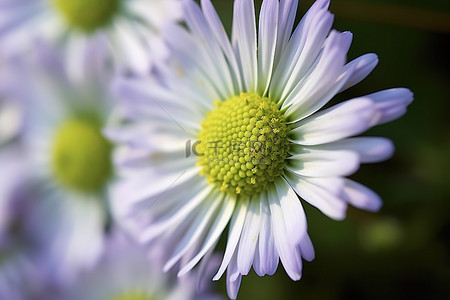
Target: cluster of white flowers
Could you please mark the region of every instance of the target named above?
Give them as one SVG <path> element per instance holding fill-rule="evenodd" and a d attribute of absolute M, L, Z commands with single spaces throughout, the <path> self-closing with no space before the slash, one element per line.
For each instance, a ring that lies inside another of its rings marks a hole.
<path fill-rule="evenodd" d="M 375 54 L 365 54 L 350 62 L 346 58 L 352 39 L 352 33 L 332 30 L 333 14 L 329 13 L 329 0 L 318 0 L 296 25 L 297 0 L 263 0 L 257 26 L 254 0 L 235 0 L 230 38 L 210 0 L 202 0 L 200 5 L 191 0 L 0 0 L 0 248 L 0 299 L 101 299 L 110 300 L 221 299 L 193 282 L 192 269 L 198 265 L 198 278 L 218 280 L 226 270 L 228 297 L 236 299 L 242 278 L 252 267 L 259 276 L 275 274 L 280 260 L 288 276 L 298 281 L 302 274 L 302 260 L 313 261 L 314 251 L 301 201 L 306 201 L 334 220 L 344 219 L 348 204 L 371 212 L 379 209 L 382 202 L 375 192 L 345 177 L 355 172 L 361 164 L 385 160 L 393 154 L 392 141 L 378 137 L 354 137 L 374 126 L 391 121 L 404 114 L 413 97 L 407 88 L 394 88 L 353 99 L 322 109 L 335 95 L 362 81 L 376 66 L 378 59 Z M 229 236 L 222 256 L 215 247 L 227 227 Z"/>

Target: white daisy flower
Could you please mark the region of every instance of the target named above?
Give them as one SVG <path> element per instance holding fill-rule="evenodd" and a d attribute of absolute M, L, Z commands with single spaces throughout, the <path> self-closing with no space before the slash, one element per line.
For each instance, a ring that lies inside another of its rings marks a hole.
<path fill-rule="evenodd" d="M 102 136 L 101 129 L 105 123 L 114 103 L 114 98 L 108 87 L 112 76 L 103 59 L 107 50 L 96 43 L 89 45 L 90 50 L 83 63 L 84 72 L 83 80 L 75 81 L 69 79 L 63 57 L 47 45 L 41 43 L 36 45 L 32 56 L 11 62 L 10 71 L 11 78 L 17 83 L 8 87 L 6 92 L 26 104 L 24 127 L 18 141 L 22 150 L 21 156 L 15 158 L 23 161 L 27 169 L 26 176 L 22 176 L 22 188 L 30 191 L 31 214 L 27 218 L 27 222 L 42 242 L 45 255 L 45 265 L 49 274 L 62 283 L 73 280 L 80 270 L 88 268 L 97 261 L 103 250 L 103 242 L 109 218 L 107 199 L 107 187 L 113 176 L 113 170 L 110 157 L 111 144 Z"/>
<path fill-rule="evenodd" d="M 160 268 L 160 261 L 157 255 L 149 255 L 143 248 L 119 232 L 115 232 L 110 238 L 107 244 L 107 249 L 99 262 L 92 271 L 83 274 L 73 287 L 64 292 L 58 299 L 76 300 L 80 299 L 89 300 L 206 300 L 219 300 L 223 298 L 209 291 L 208 286 L 204 286 L 202 291 L 196 290 L 195 276 L 189 276 L 183 280 L 177 282 L 176 278 L 170 274 L 162 274 Z"/>
<path fill-rule="evenodd" d="M 75 73 L 80 58 L 79 54 L 86 51 L 86 44 L 92 39 L 98 39 L 108 43 L 111 54 L 121 67 L 130 67 L 134 71 L 147 71 L 151 64 L 153 55 L 158 55 L 161 50 L 161 43 L 157 38 L 164 23 L 179 20 L 180 16 L 179 0 L 39 0 L 0 0 L 0 35 L 3 51 L 15 53 L 24 49 L 31 50 L 30 43 L 36 36 L 49 41 L 56 41 L 65 45 L 70 55 L 70 60 Z"/>
<path fill-rule="evenodd" d="M 345 177 L 355 172 L 360 164 L 383 161 L 392 155 L 393 145 L 388 139 L 375 137 L 353 137 L 376 125 L 401 117 L 412 100 L 412 93 L 406 88 L 391 89 L 349 100 L 321 110 L 336 94 L 363 80 L 377 64 L 377 56 L 369 53 L 346 64 L 346 55 L 352 40 L 352 33 L 332 31 L 333 15 L 328 11 L 329 1 L 319 0 L 310 9 L 292 33 L 298 1 L 264 0 L 256 28 L 255 9 L 252 0 L 235 0 L 231 43 L 210 0 L 201 0 L 201 8 L 191 0 L 182 2 L 187 28 L 174 25 L 167 28 L 167 43 L 173 57 L 171 66 L 160 65 L 157 78 L 125 78 L 118 83 L 117 90 L 128 106 L 129 126 L 108 129 L 107 134 L 122 145 L 114 159 L 124 180 L 115 193 L 114 208 L 119 220 L 145 244 L 162 243 L 166 246 L 168 257 L 164 270 L 168 270 L 181 261 L 179 276 L 186 274 L 212 251 L 228 224 L 228 239 L 222 263 L 213 280 L 218 280 L 225 271 L 229 297 L 236 299 L 242 276 L 248 274 L 252 266 L 259 276 L 275 274 L 279 260 L 292 280 L 300 280 L 302 273 L 302 258 L 310 262 L 314 257 L 313 246 L 307 232 L 307 222 L 300 197 L 333 219 L 343 220 L 348 205 L 372 211 L 380 209 L 381 200 L 373 191 Z"/>

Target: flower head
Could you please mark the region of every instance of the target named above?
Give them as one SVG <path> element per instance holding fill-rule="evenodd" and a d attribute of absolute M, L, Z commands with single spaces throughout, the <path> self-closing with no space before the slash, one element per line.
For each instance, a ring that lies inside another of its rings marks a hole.
<path fill-rule="evenodd" d="M 28 226 L 39 241 L 39 250 L 42 254 L 43 270 L 50 274 L 57 284 L 65 284 L 74 280 L 80 271 L 90 267 L 96 262 L 103 250 L 103 242 L 107 233 L 106 228 L 110 218 L 107 201 L 107 188 L 113 177 L 110 142 L 103 136 L 101 130 L 109 119 L 115 98 L 111 93 L 108 85 L 112 78 L 109 67 L 103 58 L 107 50 L 102 44 L 91 41 L 89 55 L 84 56 L 83 67 L 84 76 L 79 81 L 69 77 L 63 54 L 45 43 L 36 43 L 34 54 L 16 59 L 10 61 L 9 70 L 12 84 L 0 87 L 3 92 L 24 104 L 25 123 L 16 141 L 6 146 L 20 148 L 20 155 L 15 155 L 13 161 L 22 163 L 27 170 L 15 176 L 17 183 L 21 190 L 28 191 L 27 203 L 29 210 L 26 220 Z M 2 187 L 7 187 L 8 183 L 2 181 Z M 12 197 L 7 194 L 6 199 Z"/>
<path fill-rule="evenodd" d="M 100 299 L 111 300 L 163 300 L 167 299 L 202 300 L 220 300 L 221 298 L 208 290 L 206 286 L 202 291 L 197 291 L 195 281 L 195 276 L 189 276 L 184 280 L 177 282 L 173 274 L 161 274 L 160 267 L 160 261 L 157 255 L 150 255 L 141 246 L 132 241 L 120 232 L 116 231 L 109 238 L 107 244 L 107 249 L 102 256 L 98 264 L 91 270 L 85 273 L 74 285 L 63 292 L 63 299 L 77 299 L 96 300 Z"/>
<path fill-rule="evenodd" d="M 52 4 L 54 8 L 61 16 L 65 20 L 66 24 L 76 30 L 88 33 L 107 26 L 111 23 L 115 16 L 120 13 L 121 6 L 124 1 L 118 0 L 93 0 L 89 1 L 83 0 L 74 0 L 70 1 L 58 0 L 53 0 Z"/>
<path fill-rule="evenodd" d="M 158 38 L 161 28 L 165 22 L 174 22 L 180 18 L 179 0 L 45 0 L 0 0 L 0 18 L 2 22 L 0 26 L 0 38 L 4 52 L 15 54 L 24 50 L 32 50 L 30 42 L 37 38 L 62 44 L 70 55 L 71 66 L 75 75 L 78 70 L 77 66 L 82 59 L 80 54 L 86 52 L 86 45 L 93 39 L 101 41 L 110 47 L 109 55 L 104 58 L 109 60 L 113 58 L 118 67 L 137 72 L 143 72 L 148 71 L 155 56 L 164 55 L 164 51 Z"/>
<path fill-rule="evenodd" d="M 169 270 L 180 262 L 179 276 L 186 274 L 203 259 L 204 264 L 228 224 L 228 239 L 222 263 L 214 279 L 218 280 L 227 269 L 228 295 L 235 300 L 243 276 L 248 274 L 252 266 L 258 275 L 274 274 L 280 259 L 289 277 L 299 281 L 302 273 L 302 258 L 310 262 L 314 257 L 314 250 L 307 232 L 306 218 L 299 196 L 333 219 L 344 219 L 348 204 L 371 211 L 379 209 L 382 201 L 373 191 L 345 177 L 355 172 L 361 163 L 381 161 L 390 157 L 394 148 L 389 140 L 376 137 L 353 137 L 376 125 L 399 118 L 412 100 L 412 92 L 403 88 L 387 90 L 353 99 L 322 109 L 336 94 L 363 80 L 377 64 L 377 56 L 369 53 L 346 64 L 346 55 L 352 40 L 352 33 L 332 31 L 333 15 L 328 11 L 329 1 L 320 0 L 315 3 L 292 32 L 298 1 L 264 0 L 262 5 L 257 29 L 253 0 L 235 0 L 231 43 L 210 0 L 201 0 L 201 8 L 192 1 L 183 1 L 187 29 L 176 25 L 167 27 L 167 43 L 173 57 L 170 65 L 158 65 L 158 78 L 124 79 L 118 83 L 118 92 L 128 105 L 129 125 L 108 129 L 108 135 L 123 145 L 116 153 L 115 161 L 124 180 L 116 189 L 114 205 L 117 216 L 143 243 L 159 242 L 170 248 L 164 269 Z"/>

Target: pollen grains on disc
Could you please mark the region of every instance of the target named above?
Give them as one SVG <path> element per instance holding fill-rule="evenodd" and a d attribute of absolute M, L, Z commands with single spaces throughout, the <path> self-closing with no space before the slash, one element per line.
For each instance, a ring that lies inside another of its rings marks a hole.
<path fill-rule="evenodd" d="M 217 101 L 215 109 L 209 112 L 201 125 L 201 130 L 198 136 L 199 143 L 197 148 L 199 155 L 198 165 L 202 167 L 201 174 L 206 176 L 209 183 L 214 184 L 224 191 L 235 195 L 242 194 L 249 195 L 256 194 L 264 190 L 269 183 L 274 181 L 282 172 L 289 149 L 289 141 L 287 137 L 288 128 L 283 115 L 279 110 L 274 102 L 268 98 L 260 96 L 254 93 L 243 93 L 232 97 L 223 102 Z"/>
<path fill-rule="evenodd" d="M 53 0 L 53 5 L 57 12 L 59 13 L 66 23 L 74 29 L 84 32 L 92 32 L 109 24 L 117 13 L 120 11 L 121 1 L 123 0 Z"/>
<path fill-rule="evenodd" d="M 112 171 L 111 158 L 111 144 L 102 136 L 100 126 L 94 121 L 87 118 L 75 118 L 69 120 L 62 124 L 55 134 L 51 151 L 51 160 L 54 176 L 62 185 L 78 192 L 89 193 L 100 191 L 110 176 Z"/>

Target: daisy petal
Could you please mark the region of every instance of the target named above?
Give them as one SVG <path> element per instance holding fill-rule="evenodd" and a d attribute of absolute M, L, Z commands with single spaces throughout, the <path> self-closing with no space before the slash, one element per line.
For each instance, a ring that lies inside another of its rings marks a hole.
<path fill-rule="evenodd" d="M 185 13 L 186 22 L 190 29 L 196 36 L 196 38 L 204 41 L 203 47 L 208 47 L 209 51 L 205 51 L 206 56 L 203 56 L 203 60 L 207 60 L 210 62 L 209 66 L 214 67 L 214 71 L 217 73 L 218 79 L 214 82 L 219 82 L 223 84 L 218 87 L 222 96 L 223 94 L 225 99 L 232 96 L 234 92 L 233 82 L 229 70 L 227 61 L 225 59 L 219 46 L 216 42 L 210 29 L 207 25 L 207 21 L 201 11 L 198 5 L 192 1 L 184 1 L 183 6 Z"/>
<path fill-rule="evenodd" d="M 282 100 L 289 94 L 311 67 L 319 52 L 322 47 L 327 35 L 331 28 L 333 21 L 333 16 L 326 9 L 322 9 L 315 14 L 309 14 L 305 15 L 286 46 L 274 72 L 273 79 L 270 89 L 269 95 L 271 99 L 278 100 Z"/>
<path fill-rule="evenodd" d="M 291 131 L 291 137 L 293 142 L 303 145 L 315 145 L 327 143 L 339 140 L 351 136 L 359 134 L 365 131 L 375 124 L 380 119 L 380 114 L 375 105 L 370 99 L 360 98 L 343 102 L 321 112 L 315 114 L 295 124 L 295 128 Z"/>
<path fill-rule="evenodd" d="M 353 138 L 350 138 L 339 141 L 321 145 L 313 146 L 306 146 L 294 145 L 291 149 L 291 153 L 299 153 L 317 150 L 332 151 L 352 151 L 358 154 L 361 163 L 374 163 L 383 161 L 391 157 L 394 151 L 394 146 L 391 140 L 379 137 L 357 137 Z"/>
<path fill-rule="evenodd" d="M 234 76 L 237 86 L 238 90 L 242 90 L 243 85 L 239 68 L 236 56 L 230 42 L 223 25 L 221 21 L 210 0 L 201 0 L 202 8 L 203 13 L 205 17 L 212 32 L 220 45 L 228 60 Z"/>
<path fill-rule="evenodd" d="M 237 254 L 235 253 L 232 258 L 230 262 L 230 264 L 227 271 L 227 278 L 226 283 L 228 296 L 232 299 L 236 299 L 239 289 L 241 283 L 242 277 L 237 271 Z M 235 276 L 232 276 L 237 273 L 239 275 Z M 233 277 L 237 277 L 235 278 L 233 280 Z"/>
<path fill-rule="evenodd" d="M 234 253 L 242 232 L 246 214 L 248 207 L 249 203 L 249 199 L 244 199 L 239 201 L 236 208 L 230 223 L 230 227 L 229 232 L 227 244 L 222 262 L 217 273 L 212 280 L 219 280 L 225 271 L 231 260 Z"/>
<path fill-rule="evenodd" d="M 140 74 L 144 74 L 150 70 L 150 60 L 149 56 L 147 52 L 148 50 L 145 46 L 145 40 L 141 36 L 134 34 L 135 30 L 132 24 L 128 24 L 128 22 L 121 22 L 114 25 L 114 33 L 118 38 L 118 40 L 113 42 L 114 44 L 115 42 L 114 49 L 121 49 L 122 55 L 115 54 L 118 61 L 125 61 L 124 65 L 129 67 Z M 120 40 L 120 45 L 116 43 Z M 132 53 L 132 55 L 128 54 Z"/>
<path fill-rule="evenodd" d="M 383 124 L 394 120 L 402 116 L 406 111 L 407 106 L 413 101 L 413 93 L 409 89 L 403 88 L 396 88 L 382 91 L 365 96 L 375 102 L 376 106 L 382 113 L 382 117 L 378 120 L 377 124 Z"/>
<path fill-rule="evenodd" d="M 201 128 L 196 121 L 199 121 L 208 108 L 202 105 L 203 103 L 196 102 L 196 104 L 189 106 L 179 100 L 176 94 L 170 92 L 164 88 L 155 86 L 155 82 L 144 80 L 132 80 L 126 78 L 114 81 L 114 88 L 116 92 L 124 101 L 121 102 L 129 114 L 136 118 L 141 118 L 148 121 L 149 118 L 163 121 L 175 125 L 178 133 L 189 132 L 197 132 Z M 152 128 L 156 127 L 154 122 Z"/>
<path fill-rule="evenodd" d="M 263 2 L 261 9 L 259 23 L 259 41 L 258 47 L 259 51 L 258 56 L 258 92 L 262 95 L 266 95 L 270 83 L 274 65 L 277 36 L 278 12 L 279 4 L 278 0 L 269 0 Z"/>
<path fill-rule="evenodd" d="M 315 253 L 313 245 L 311 240 L 308 234 L 305 234 L 303 239 L 300 244 L 300 248 L 301 254 L 303 258 L 304 259 L 309 262 L 315 259 Z"/>
<path fill-rule="evenodd" d="M 218 239 L 222 233 L 229 221 L 234 211 L 235 205 L 235 198 L 226 196 L 226 199 L 223 204 L 219 212 L 215 217 L 214 223 L 211 226 L 211 228 L 203 244 L 201 249 L 195 257 L 185 266 L 179 271 L 178 276 L 182 276 L 191 270 L 201 259 L 214 244 Z"/>
<path fill-rule="evenodd" d="M 275 245 L 274 238 L 271 221 L 271 215 L 267 197 L 267 193 L 262 193 L 260 201 L 261 217 L 261 224 L 259 241 L 259 245 L 257 253 L 258 255 L 255 259 L 255 264 L 254 268 L 259 276 L 270 275 L 274 274 L 278 266 L 279 258 Z"/>
<path fill-rule="evenodd" d="M 329 217 L 336 220 L 341 220 L 345 218 L 347 206 L 346 202 L 341 199 L 337 196 L 330 192 L 327 188 L 323 186 L 323 182 L 321 179 L 311 178 L 296 175 L 288 171 L 285 176 L 289 183 L 294 189 L 299 196 Z"/>
<path fill-rule="evenodd" d="M 192 82 L 194 86 L 208 91 L 209 96 L 215 99 L 226 99 L 226 93 L 224 93 L 223 84 L 214 64 L 210 59 L 207 59 L 209 55 L 206 47 L 199 47 L 197 41 L 194 36 L 183 27 L 169 24 L 165 28 L 165 35 L 168 46 L 172 53 L 173 65 L 184 77 L 187 73 L 191 79 L 195 79 Z M 191 50 L 195 48 L 195 52 Z"/>
<path fill-rule="evenodd" d="M 204 215 L 198 215 L 197 220 L 202 223 L 202 226 L 197 226 L 197 224 L 193 223 L 189 225 L 193 232 L 201 230 L 200 234 L 197 235 L 197 239 L 195 243 L 193 243 L 193 247 L 189 248 L 186 255 L 184 255 L 181 261 L 181 268 L 177 275 L 179 277 L 183 276 L 192 269 L 209 250 L 216 241 L 210 239 L 210 233 L 213 227 L 213 222 L 216 226 L 217 220 L 215 217 L 223 211 L 223 199 L 216 199 L 216 197 L 211 197 L 209 202 L 217 202 L 213 204 L 204 205 L 208 213 Z M 169 265 L 166 263 L 165 270 L 169 270 Z M 184 226 L 179 227 L 183 228 Z M 206 233 L 207 237 L 205 238 Z M 194 239 L 194 236 L 191 237 Z"/>
<path fill-rule="evenodd" d="M 345 185 L 343 191 L 343 197 L 348 203 L 357 208 L 369 211 L 375 212 L 380 209 L 382 205 L 382 201 L 380 197 L 374 192 L 368 188 L 354 181 L 345 178 Z"/>
<path fill-rule="evenodd" d="M 279 30 L 277 32 L 277 39 L 276 46 L 277 44 L 276 55 L 276 62 L 278 62 L 279 58 L 285 47 L 290 37 L 293 27 L 295 20 L 297 10 L 298 6 L 298 1 L 294 0 L 288 0 L 279 2 L 279 15 L 278 20 L 279 18 L 278 26 Z"/>
<path fill-rule="evenodd" d="M 301 257 L 296 245 L 291 242 L 286 234 L 286 225 L 284 221 L 284 216 L 282 207 L 277 194 L 275 186 L 271 186 L 268 190 L 269 203 L 271 214 L 272 225 L 274 234 L 274 239 L 276 248 L 282 263 L 289 277 L 294 280 L 300 280 L 302 272 L 302 262 Z"/>
<path fill-rule="evenodd" d="M 283 178 L 279 178 L 275 181 L 275 185 L 283 214 L 286 227 L 286 234 L 291 243 L 295 244 L 299 244 L 303 238 L 306 233 L 307 229 L 307 223 L 305 214 L 303 208 L 299 199 L 295 192 Z"/>
<path fill-rule="evenodd" d="M 36 206 L 33 206 L 32 213 L 28 221 L 31 230 L 45 242 L 45 254 L 46 266 L 56 281 L 60 284 L 72 282 L 80 271 L 87 270 L 95 264 L 103 251 L 104 241 L 103 224 L 105 224 L 105 218 L 102 205 L 97 197 L 73 194 L 65 197 L 61 197 L 62 192 L 53 190 L 51 193 L 39 192 L 35 196 L 42 201 L 35 202 Z M 84 251 L 87 245 L 89 245 L 89 251 Z M 83 223 L 78 221 L 83 219 Z"/>
<path fill-rule="evenodd" d="M 347 54 L 353 35 L 349 32 L 340 33 L 336 31 L 332 31 L 325 42 L 325 46 L 322 52 L 317 59 L 314 65 L 301 79 L 287 96 L 282 107 L 288 107 L 286 114 L 291 122 L 300 120 L 312 114 L 322 107 L 333 97 L 352 74 L 354 66 L 344 66 Z"/>
<path fill-rule="evenodd" d="M 339 92 L 341 92 L 357 84 L 363 80 L 371 73 L 378 63 L 378 57 L 376 54 L 370 53 L 361 56 L 347 64 L 347 67 L 355 66 L 353 73 L 351 76 L 343 86 Z"/>
<path fill-rule="evenodd" d="M 191 223 L 185 222 L 189 228 L 183 236 L 181 240 L 177 243 L 176 247 L 172 255 L 163 267 L 163 271 L 166 272 L 170 270 L 187 252 L 199 242 L 206 232 L 211 224 L 211 220 L 217 206 L 212 205 L 208 209 L 209 213 L 210 214 L 206 215 L 199 214 L 197 218 Z M 183 224 L 180 224 L 179 229 L 187 226 L 180 226 Z M 203 209 L 207 209 L 207 205 L 204 205 Z M 210 199 L 216 200 L 211 197 Z"/>
<path fill-rule="evenodd" d="M 234 4 L 233 29 L 233 34 L 232 38 L 234 47 L 237 55 L 238 55 L 245 85 L 247 91 L 255 91 L 258 83 L 257 80 L 257 47 L 255 12 L 254 4 L 252 0 L 236 0 Z"/>
<path fill-rule="evenodd" d="M 180 207 L 176 207 L 164 213 L 163 219 L 157 221 L 152 224 L 152 226 L 147 227 L 145 231 L 143 231 L 140 237 L 142 242 L 148 242 L 160 235 L 165 231 L 174 226 L 186 217 L 203 202 L 204 202 L 208 199 L 214 198 L 213 197 L 211 188 L 205 188 L 194 197 L 189 199 L 185 204 L 181 201 L 178 202 L 184 204 Z M 212 208 L 209 213 L 212 214 Z M 201 219 L 207 220 L 207 217 Z M 195 227 L 200 227 L 199 225 Z"/>
<path fill-rule="evenodd" d="M 301 176 L 317 177 L 347 176 L 354 173 L 359 167 L 360 162 L 357 154 L 350 151 L 329 151 L 313 149 L 310 152 L 293 155 L 287 159 L 287 166 L 285 168 Z"/>
<path fill-rule="evenodd" d="M 240 239 L 239 245 L 237 249 L 237 266 L 240 274 L 247 275 L 250 270 L 253 261 L 256 248 L 258 244 L 258 238 L 260 226 L 260 204 L 258 198 L 254 198 L 250 200 L 250 205 L 248 210 Z"/>
<path fill-rule="evenodd" d="M 206 181 L 198 176 L 198 171 L 194 169 L 190 171 L 157 176 L 157 174 L 139 174 L 139 180 L 128 182 L 114 186 L 113 192 L 112 205 L 114 212 L 123 218 L 128 219 L 131 215 L 138 220 L 140 216 L 145 217 L 150 213 L 156 213 L 154 205 L 160 205 L 159 210 L 167 210 L 176 203 L 180 203 L 188 197 L 195 196 L 190 191 L 196 192 L 202 188 L 206 188 Z M 133 191 L 138 191 L 131 197 L 127 198 L 128 201 L 122 201 L 126 197 Z M 189 188 L 187 194 L 183 189 Z M 154 183 L 150 186 L 148 182 Z"/>

